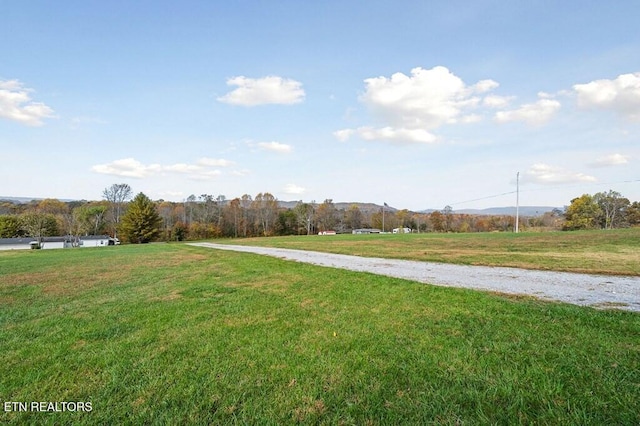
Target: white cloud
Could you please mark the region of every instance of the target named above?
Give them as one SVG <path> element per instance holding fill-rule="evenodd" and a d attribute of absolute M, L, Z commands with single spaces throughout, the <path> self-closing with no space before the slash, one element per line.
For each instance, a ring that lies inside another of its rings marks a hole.
<path fill-rule="evenodd" d="M 334 137 L 340 141 L 343 142 L 347 141 L 355 132 L 355 130 L 353 129 L 342 129 L 337 131 L 333 132 Z"/>
<path fill-rule="evenodd" d="M 640 120 L 640 73 L 634 73 L 632 74 L 623 74 L 612 80 L 605 79 L 597 80 L 584 84 L 577 84 L 572 87 L 577 95 L 578 106 L 584 108 L 591 108 L 610 109 L 630 120 Z"/>
<path fill-rule="evenodd" d="M 482 121 L 482 117 L 480 115 L 476 114 L 468 114 L 470 115 L 465 115 L 460 117 L 459 122 L 465 124 L 478 123 L 478 122 Z"/>
<path fill-rule="evenodd" d="M 588 182 L 595 182 L 597 178 L 591 176 L 566 170 L 562 168 L 541 163 L 537 163 L 532 165 L 529 170 L 524 173 L 523 179 L 523 183 L 552 184 L 562 184 Z"/>
<path fill-rule="evenodd" d="M 481 102 L 481 98 L 476 95 L 498 88 L 498 83 L 491 80 L 483 80 L 471 86 L 466 85 L 463 81 L 445 67 L 439 66 L 427 70 L 419 67 L 412 69 L 410 76 L 400 73 L 394 73 L 391 78 L 383 77 L 365 79 L 366 90 L 361 99 L 376 115 L 393 127 L 433 129 L 445 124 L 457 123 L 465 110 L 477 107 Z"/>
<path fill-rule="evenodd" d="M 383 76 L 365 79 L 365 93 L 359 98 L 372 113 L 374 120 L 383 125 L 377 126 L 363 126 L 358 128 L 337 130 L 333 134 L 339 141 L 345 141 L 355 135 L 364 140 L 377 140 L 398 143 L 433 143 L 440 140 L 432 131 L 446 124 L 467 124 L 482 121 L 482 115 L 469 112 L 483 106 L 483 95 L 500 86 L 496 81 L 486 79 L 469 86 L 444 66 L 438 66 L 431 69 L 413 68 L 409 76 L 399 72 L 394 74 L 389 78 Z M 497 102 L 498 96 L 493 99 L 487 102 Z"/>
<path fill-rule="evenodd" d="M 233 170 L 231 173 L 232 175 L 240 177 L 247 176 L 251 174 L 251 171 L 248 169 L 241 169 L 239 170 Z"/>
<path fill-rule="evenodd" d="M 202 168 L 197 165 L 186 164 L 182 163 L 175 164 L 162 167 L 161 170 L 164 171 L 179 173 L 186 173 L 186 174 L 190 173 L 199 172 Z"/>
<path fill-rule="evenodd" d="M 606 167 L 624 165 L 629 163 L 629 156 L 618 154 L 613 154 L 599 158 L 595 161 L 589 164 L 589 166 L 594 167 Z"/>
<path fill-rule="evenodd" d="M 227 85 L 238 87 L 222 97 L 217 98 L 218 101 L 234 105 L 249 106 L 254 106 L 268 104 L 294 104 L 302 102 L 305 96 L 305 92 L 302 88 L 302 83 L 291 79 L 287 79 L 277 76 L 271 76 L 255 79 L 249 78 L 242 76 L 237 76 L 227 80 Z"/>
<path fill-rule="evenodd" d="M 509 103 L 516 97 L 512 96 L 505 96 L 492 95 L 486 96 L 483 100 L 483 105 L 489 108 L 504 108 L 509 105 Z"/>
<path fill-rule="evenodd" d="M 234 165 L 235 163 L 231 161 L 223 159 L 216 159 L 204 157 L 198 160 L 197 163 L 199 165 L 211 167 L 228 167 Z"/>
<path fill-rule="evenodd" d="M 306 188 L 293 184 L 288 184 L 284 187 L 283 192 L 290 195 L 300 195 L 305 193 L 306 192 Z"/>
<path fill-rule="evenodd" d="M 48 106 L 40 102 L 32 102 L 31 98 L 28 94 L 34 90 L 25 87 L 17 80 L 0 80 L 0 117 L 19 122 L 29 126 L 43 126 L 43 119 L 54 117 L 54 111 Z"/>
<path fill-rule="evenodd" d="M 515 121 L 521 121 L 531 125 L 542 125 L 549 121 L 556 112 L 560 109 L 561 105 L 559 101 L 543 97 L 536 102 L 531 104 L 525 104 L 516 110 L 504 111 L 500 111 L 495 114 L 495 120 L 499 123 L 505 123 Z"/>
<path fill-rule="evenodd" d="M 293 150 L 292 146 L 274 141 L 275 142 L 261 142 L 256 144 L 260 149 L 280 153 L 289 153 Z"/>
<path fill-rule="evenodd" d="M 194 180 L 209 180 L 214 179 L 222 175 L 222 172 L 219 170 L 203 170 L 205 171 L 200 171 L 197 173 L 191 174 L 189 177 Z"/>
<path fill-rule="evenodd" d="M 346 141 L 354 134 L 367 141 L 388 141 L 398 143 L 433 143 L 437 141 L 437 137 L 426 130 L 422 129 L 392 128 L 394 127 L 375 128 L 371 127 L 361 127 L 356 129 L 345 129 L 334 132 L 334 136 L 341 141 Z"/>
<path fill-rule="evenodd" d="M 223 173 L 219 170 L 209 168 L 212 166 L 220 166 L 223 164 L 229 165 L 234 163 L 226 160 L 221 160 L 209 161 L 213 159 L 202 158 L 195 164 L 178 163 L 167 165 L 154 164 L 146 165 L 133 158 L 126 158 L 113 161 L 112 163 L 94 165 L 91 170 L 97 173 L 124 177 L 139 178 L 144 178 L 160 174 L 174 173 L 187 175 L 190 179 L 199 180 L 206 180 L 218 177 Z"/>
<path fill-rule="evenodd" d="M 473 91 L 479 93 L 485 93 L 494 89 L 498 87 L 499 83 L 489 79 L 485 79 L 487 80 L 482 80 L 471 87 L 473 87 Z"/>
<path fill-rule="evenodd" d="M 124 159 L 116 160 L 107 164 L 96 165 L 92 167 L 92 171 L 99 173 L 125 177 L 142 178 L 149 176 L 158 172 L 163 168 L 159 164 L 145 165 L 138 161 L 132 158 L 126 158 Z"/>

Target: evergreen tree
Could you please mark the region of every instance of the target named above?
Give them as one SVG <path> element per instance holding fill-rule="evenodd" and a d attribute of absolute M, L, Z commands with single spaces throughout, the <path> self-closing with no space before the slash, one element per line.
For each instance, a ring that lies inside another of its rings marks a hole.
<path fill-rule="evenodd" d="M 161 219 L 155 205 L 151 199 L 141 192 L 133 199 L 121 220 L 120 232 L 130 243 L 148 243 L 157 237 L 160 232 Z"/>

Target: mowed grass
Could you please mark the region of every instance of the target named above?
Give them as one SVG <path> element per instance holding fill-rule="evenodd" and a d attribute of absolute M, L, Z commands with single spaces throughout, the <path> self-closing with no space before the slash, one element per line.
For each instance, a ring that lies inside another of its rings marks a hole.
<path fill-rule="evenodd" d="M 474 265 L 500 266 L 613 275 L 640 275 L 640 228 L 628 229 L 561 232 L 487 233 L 475 233 L 445 234 L 439 233 L 366 235 L 304 236 L 218 240 L 224 243 L 288 248 L 365 256 Z"/>
<path fill-rule="evenodd" d="M 0 422 L 12 424 L 548 424 L 640 424 L 640 314 L 593 309 L 459 289 L 443 288 L 361 273 L 319 267 L 267 257 L 179 245 L 159 244 L 88 249 L 0 252 L 0 401 L 91 401 L 91 413 L 44 413 L 0 412 Z"/>

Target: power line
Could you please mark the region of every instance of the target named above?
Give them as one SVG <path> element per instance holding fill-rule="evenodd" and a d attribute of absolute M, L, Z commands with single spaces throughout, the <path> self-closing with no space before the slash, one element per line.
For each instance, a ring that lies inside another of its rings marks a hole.
<path fill-rule="evenodd" d="M 516 193 L 516 191 L 509 191 L 511 192 L 506 192 L 489 196 L 474 199 L 462 201 L 454 203 L 448 204 L 451 206 L 455 205 L 468 203 L 471 202 L 484 200 L 494 198 L 500 197 L 502 196 Z"/>
<path fill-rule="evenodd" d="M 590 183 L 560 186 L 546 187 L 541 188 L 520 190 L 519 192 L 551 191 L 551 190 L 571 188 L 579 187 L 592 186 L 598 186 L 613 185 L 625 183 L 633 183 L 640 182 L 640 179 L 636 179 L 634 180 L 628 180 L 612 182 L 594 183 Z M 472 202 L 495 198 L 517 193 L 519 191 L 511 191 L 502 193 L 468 200 L 461 201 L 449 204 L 449 206 L 464 204 Z"/>

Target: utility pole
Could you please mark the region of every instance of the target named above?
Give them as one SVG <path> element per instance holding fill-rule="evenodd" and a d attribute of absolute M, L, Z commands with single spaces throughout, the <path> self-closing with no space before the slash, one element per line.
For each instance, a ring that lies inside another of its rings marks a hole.
<path fill-rule="evenodd" d="M 516 195 L 517 193 L 516 204 L 516 212 L 515 229 L 515 233 L 519 233 L 519 172 L 517 172 L 517 178 L 516 182 L 517 188 Z"/>

